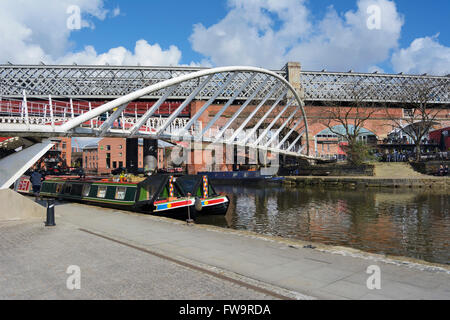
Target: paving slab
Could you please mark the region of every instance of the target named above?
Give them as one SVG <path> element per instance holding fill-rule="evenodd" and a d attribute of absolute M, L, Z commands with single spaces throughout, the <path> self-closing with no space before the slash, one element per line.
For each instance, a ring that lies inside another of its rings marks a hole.
<path fill-rule="evenodd" d="M 0 286 L 1 297 L 10 297 L 12 293 L 19 292 L 19 297 L 54 297 L 56 292 L 62 292 L 59 296 L 64 299 L 87 297 L 94 299 L 134 298 L 167 299 L 193 297 L 197 299 L 227 299 L 229 292 L 235 292 L 234 296 L 246 299 L 272 298 L 261 293 L 196 271 L 193 281 L 189 276 L 192 270 L 156 257 L 152 254 L 161 255 L 207 269 L 249 283 L 256 283 L 262 287 L 266 286 L 277 292 L 291 293 L 298 297 L 313 297 L 321 299 L 437 299 L 450 299 L 450 268 L 416 261 L 398 260 L 350 249 L 318 245 L 316 249 L 307 249 L 304 242 L 260 235 L 248 232 L 197 225 L 189 225 L 179 221 L 76 204 L 65 204 L 57 207 L 57 227 L 52 230 L 39 227 L 35 224 L 10 226 L 7 233 L 0 232 L 0 238 L 9 240 L 0 246 L 0 270 L 6 271 L 8 277 L 7 290 Z M 29 275 L 38 274 L 41 280 L 48 276 L 53 284 L 67 276 L 62 265 L 76 264 L 86 270 L 89 281 L 86 292 L 80 295 L 65 292 L 64 284 L 52 285 L 49 290 L 38 281 L 27 287 L 26 278 L 20 276 L 26 269 L 16 267 L 20 260 L 31 262 L 34 268 L 25 274 Z M 381 268 L 382 290 L 369 290 L 366 284 L 370 275 L 366 273 L 367 267 L 377 265 Z M 25 240 L 19 247 L 15 238 Z"/>

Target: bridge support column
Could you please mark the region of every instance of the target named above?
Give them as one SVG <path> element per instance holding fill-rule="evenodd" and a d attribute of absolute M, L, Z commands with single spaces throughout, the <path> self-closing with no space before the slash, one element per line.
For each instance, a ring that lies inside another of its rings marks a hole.
<path fill-rule="evenodd" d="M 301 99 L 303 100 L 305 96 L 304 91 L 304 89 L 301 84 L 301 64 L 298 62 L 288 62 L 285 67 L 287 80 L 292 86 L 296 91 L 300 98 Z M 287 98 L 290 99 L 294 97 L 292 93 L 290 92 L 289 91 Z"/>
<path fill-rule="evenodd" d="M 286 72 L 286 79 L 292 86 L 296 91 L 300 98 L 304 101 L 305 97 L 305 91 L 301 83 L 301 64 L 298 62 L 288 62 L 284 68 Z M 313 150 L 314 144 L 314 139 L 312 133 L 311 135 L 309 129 L 306 137 L 309 137 L 309 155 L 315 154 Z M 288 92 L 288 99 L 293 97 L 292 92 Z"/>
<path fill-rule="evenodd" d="M 150 171 L 151 172 L 158 168 L 158 140 L 152 139 L 144 139 L 143 150 L 143 157 L 144 171 L 146 172 Z"/>
<path fill-rule="evenodd" d="M 126 168 L 128 172 L 132 173 L 136 173 L 137 171 L 139 162 L 138 161 L 138 153 L 139 147 L 138 139 L 136 138 L 129 138 L 127 139 L 126 140 Z"/>

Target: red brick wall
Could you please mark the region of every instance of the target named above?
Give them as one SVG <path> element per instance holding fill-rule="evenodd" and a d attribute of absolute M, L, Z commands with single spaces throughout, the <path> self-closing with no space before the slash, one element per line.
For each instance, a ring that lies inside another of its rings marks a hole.
<path fill-rule="evenodd" d="M 122 138 L 105 138 L 99 141 L 97 149 L 85 149 L 83 152 L 83 167 L 86 172 L 102 174 L 110 174 L 112 170 L 121 167 L 119 166 L 126 167 L 126 139 Z M 139 144 L 138 151 L 138 162 L 139 168 L 143 168 L 143 146 Z M 107 167 L 107 154 L 110 154 L 110 168 Z"/>
<path fill-rule="evenodd" d="M 379 139 L 383 139 L 396 127 L 393 121 L 389 119 L 389 116 L 395 116 L 399 119 L 403 118 L 403 108 L 389 108 L 388 112 L 384 107 L 374 109 L 369 107 L 367 112 L 374 111 L 370 119 L 365 122 L 364 128 L 374 133 Z M 310 155 L 315 153 L 314 137 L 319 133 L 327 128 L 327 111 L 331 107 L 323 106 L 312 106 L 310 105 L 305 107 L 306 116 L 308 118 L 310 146 Z M 206 125 L 224 105 L 211 105 L 202 115 L 199 119 L 203 124 L 204 128 Z M 238 104 L 230 107 L 216 123 L 213 127 L 224 126 L 230 118 L 240 107 Z M 446 127 L 450 125 L 450 114 L 448 110 L 440 110 L 437 121 L 442 125 L 437 127 Z M 191 105 L 191 117 L 204 105 L 205 101 L 194 101 Z M 337 144 L 336 145 L 324 146 L 325 153 L 333 154 L 337 154 Z M 248 106 L 240 116 L 245 116 L 251 112 L 252 107 Z M 269 122 L 273 120 L 274 116 L 272 115 L 265 121 Z M 239 126 L 235 124 L 231 127 L 235 129 Z M 331 124 L 334 125 L 339 125 L 338 121 Z M 342 107 L 341 109 L 345 111 L 349 108 Z M 277 110 L 271 114 L 277 114 Z M 205 166 L 196 166 L 200 168 Z M 191 168 L 195 171 L 194 167 Z"/>
<path fill-rule="evenodd" d="M 56 139 L 60 140 L 56 142 L 54 146 L 51 150 L 56 150 L 61 151 L 61 158 L 66 162 L 67 166 L 71 167 L 72 161 L 72 138 L 61 137 Z"/>

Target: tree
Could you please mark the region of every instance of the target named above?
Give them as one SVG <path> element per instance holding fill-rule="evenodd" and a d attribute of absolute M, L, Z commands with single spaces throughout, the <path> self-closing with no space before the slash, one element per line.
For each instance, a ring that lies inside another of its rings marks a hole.
<path fill-rule="evenodd" d="M 326 125 L 331 132 L 337 136 L 339 140 L 347 142 L 346 150 L 349 162 L 355 165 L 359 165 L 365 161 L 369 153 L 369 147 L 359 139 L 362 135 L 365 124 L 377 110 L 374 103 L 367 102 L 371 96 L 371 90 L 363 85 L 362 80 L 356 83 L 348 84 L 346 91 L 349 101 L 342 105 L 342 104 L 331 101 L 325 102 L 327 109 L 325 112 L 327 121 Z M 338 127 L 343 130 L 335 128 Z"/>
<path fill-rule="evenodd" d="M 422 143 L 436 123 L 435 121 L 438 115 L 441 110 L 438 108 L 432 108 L 431 101 L 433 101 L 442 89 L 449 91 L 450 82 L 447 82 L 435 84 L 429 84 L 424 82 L 420 83 L 416 83 L 406 80 L 400 85 L 399 101 L 405 106 L 407 111 L 403 118 L 401 119 L 391 114 L 388 108 L 386 108 L 389 119 L 394 123 L 396 127 L 409 137 L 414 142 L 416 153 L 415 157 L 416 161 L 420 161 Z"/>

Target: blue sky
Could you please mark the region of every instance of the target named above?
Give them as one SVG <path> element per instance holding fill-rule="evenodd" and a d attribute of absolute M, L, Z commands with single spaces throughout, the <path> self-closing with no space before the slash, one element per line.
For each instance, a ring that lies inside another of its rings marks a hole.
<path fill-rule="evenodd" d="M 214 66 L 234 64 L 252 65 L 270 68 L 280 68 L 289 60 L 301 62 L 307 70 L 326 69 L 336 71 L 346 71 L 351 68 L 357 71 L 367 71 L 445 74 L 450 73 L 450 0 L 421 1 L 395 0 L 351 0 L 341 1 L 319 0 L 222 0 L 218 1 L 196 0 L 192 1 L 154 0 L 3 0 L 0 4 L 0 41 L 6 45 L 0 55 L 0 63 L 11 61 L 15 63 L 68 63 L 76 62 L 80 64 L 149 64 Z M 370 33 L 365 26 L 366 7 L 373 4 L 382 8 L 382 29 Z M 83 19 L 83 29 L 68 31 L 65 26 L 67 15 L 65 8 L 72 4 L 80 6 Z M 2 24 L 2 13 L 4 20 L 12 20 Z"/>
<path fill-rule="evenodd" d="M 96 24 L 95 29 L 83 29 L 79 32 L 73 33 L 71 38 L 74 42 L 76 49 L 81 50 L 85 44 L 95 44 L 97 51 L 102 52 L 112 47 L 121 46 L 132 49 L 138 39 L 146 39 L 151 43 L 159 43 L 164 49 L 174 44 L 183 52 L 181 63 L 188 64 L 193 61 L 201 61 L 205 56 L 193 50 L 189 38 L 192 33 L 194 24 L 201 23 L 207 27 L 217 23 L 226 16 L 229 9 L 228 1 L 209 1 L 205 0 L 185 1 L 146 1 L 142 0 L 126 1 L 106 1 L 106 6 L 112 8 L 120 8 L 120 16 Z M 405 19 L 398 45 L 402 48 L 407 48 L 414 39 L 439 34 L 439 42 L 447 48 L 450 44 L 450 1 L 444 0 L 423 1 L 395 0 L 398 11 Z M 356 1 L 308 0 L 307 5 L 315 22 L 323 18 L 329 6 L 333 6 L 341 15 L 350 10 L 356 10 Z M 388 60 L 378 65 L 385 71 L 392 72 L 392 66 Z"/>

